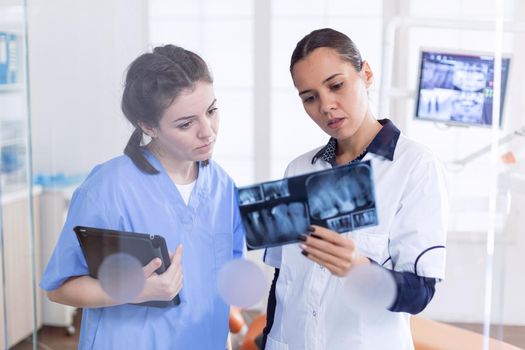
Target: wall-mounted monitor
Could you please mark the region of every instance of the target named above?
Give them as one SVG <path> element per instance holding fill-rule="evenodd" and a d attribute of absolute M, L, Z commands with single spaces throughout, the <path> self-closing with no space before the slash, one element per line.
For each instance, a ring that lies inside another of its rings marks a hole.
<path fill-rule="evenodd" d="M 420 67 L 418 79 L 417 99 L 415 119 L 439 122 L 453 125 L 474 126 L 492 126 L 492 112 L 494 89 L 494 56 L 489 54 L 457 53 L 434 50 L 422 50 L 420 57 Z M 504 56 L 502 60 L 501 89 L 500 115 L 503 116 L 503 109 L 510 62 L 510 58 Z M 503 118 L 500 118 L 501 127 Z"/>

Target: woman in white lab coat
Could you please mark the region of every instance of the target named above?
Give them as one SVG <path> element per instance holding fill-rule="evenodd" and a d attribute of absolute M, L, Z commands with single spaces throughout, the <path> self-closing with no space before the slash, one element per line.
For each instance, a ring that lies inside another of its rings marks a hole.
<path fill-rule="evenodd" d="M 422 311 L 433 297 L 436 282 L 444 278 L 445 260 L 445 215 L 447 211 L 443 177 L 439 163 L 429 150 L 404 136 L 389 119 L 376 120 L 370 109 L 367 92 L 373 82 L 374 74 L 368 62 L 363 59 L 354 42 L 343 33 L 327 28 L 314 31 L 299 41 L 292 55 L 290 69 L 294 84 L 307 114 L 329 137 L 327 144 L 306 153 L 291 162 L 285 172 L 288 177 L 363 160 L 371 161 L 379 224 L 340 234 L 319 226 L 313 226 L 301 237 L 302 243 L 267 249 L 264 260 L 276 269 L 268 303 L 267 324 L 264 333 L 265 348 L 272 350 L 299 349 L 413 349 L 408 316 Z M 397 285 L 397 296 L 390 308 L 377 311 L 360 312 L 346 306 L 351 301 L 345 291 L 341 278 L 349 274 L 355 265 L 372 263 L 380 265 L 391 273 Z"/>

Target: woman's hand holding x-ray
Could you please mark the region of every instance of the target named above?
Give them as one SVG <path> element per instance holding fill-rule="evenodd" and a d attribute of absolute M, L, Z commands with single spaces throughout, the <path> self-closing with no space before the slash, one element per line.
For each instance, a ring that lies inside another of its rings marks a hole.
<path fill-rule="evenodd" d="M 180 291 L 182 287 L 182 280 L 183 278 L 181 260 L 182 262 L 182 246 L 179 245 L 174 254 L 170 252 L 171 263 L 167 270 L 163 274 L 158 274 L 155 272 L 161 265 L 161 261 L 159 258 L 155 258 L 143 268 L 145 276 L 145 285 L 143 290 L 134 302 L 139 303 L 148 301 L 159 300 L 165 301 L 172 300 Z"/>
<path fill-rule="evenodd" d="M 342 277 L 346 276 L 354 265 L 370 263 L 369 259 L 363 256 L 357 252 L 354 240 L 348 238 L 338 233 L 317 225 L 311 225 L 314 230 L 310 235 L 301 236 L 304 241 L 301 245 L 304 255 L 311 260 L 325 267 L 335 275 Z"/>

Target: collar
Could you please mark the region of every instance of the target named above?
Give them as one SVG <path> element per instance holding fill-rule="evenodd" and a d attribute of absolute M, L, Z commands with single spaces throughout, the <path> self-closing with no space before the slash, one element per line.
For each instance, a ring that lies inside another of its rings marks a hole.
<path fill-rule="evenodd" d="M 363 159 L 366 154 L 370 152 L 385 158 L 391 161 L 393 161 L 395 149 L 400 135 L 400 130 L 388 119 L 381 119 L 383 120 L 378 120 L 382 127 L 364 152 L 351 162 L 359 161 Z M 333 166 L 337 165 L 336 160 L 337 141 L 335 138 L 331 137 L 327 144 L 316 153 L 311 162 L 313 164 L 320 159 L 329 163 Z"/>

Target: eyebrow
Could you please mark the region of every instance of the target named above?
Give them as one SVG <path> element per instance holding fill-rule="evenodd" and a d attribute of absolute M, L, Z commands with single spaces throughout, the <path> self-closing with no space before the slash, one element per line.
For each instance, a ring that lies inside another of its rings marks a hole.
<path fill-rule="evenodd" d="M 195 118 L 198 116 L 194 115 L 190 115 L 188 116 L 184 116 L 176 119 L 172 121 L 173 123 L 182 121 Z M 207 110 L 208 110 L 214 106 L 217 101 L 216 97 L 212 102 L 207 108 Z"/>
<path fill-rule="evenodd" d="M 324 84 L 336 77 L 340 75 L 342 75 L 342 73 L 336 73 L 323 80 L 322 84 Z M 300 96 L 306 93 L 309 93 L 313 90 L 309 89 L 300 92 L 299 95 Z"/>

